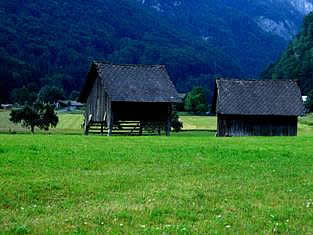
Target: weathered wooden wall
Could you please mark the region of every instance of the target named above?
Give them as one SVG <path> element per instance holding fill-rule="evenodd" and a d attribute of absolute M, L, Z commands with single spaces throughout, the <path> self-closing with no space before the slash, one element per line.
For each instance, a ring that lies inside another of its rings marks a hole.
<path fill-rule="evenodd" d="M 297 117 L 281 116 L 250 116 L 228 115 L 218 115 L 217 130 L 217 136 L 297 136 L 297 124 L 298 120 Z"/>
<path fill-rule="evenodd" d="M 89 118 L 91 114 L 91 121 L 96 122 L 102 122 L 107 121 L 111 114 L 111 102 L 107 94 L 106 93 L 102 84 L 102 79 L 98 77 L 95 81 L 92 89 L 88 98 L 87 103 L 86 115 L 87 121 Z"/>

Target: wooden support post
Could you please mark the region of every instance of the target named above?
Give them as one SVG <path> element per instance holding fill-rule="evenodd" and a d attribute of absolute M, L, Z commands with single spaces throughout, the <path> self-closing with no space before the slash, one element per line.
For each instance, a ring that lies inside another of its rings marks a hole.
<path fill-rule="evenodd" d="M 108 130 L 108 134 L 106 135 L 111 136 L 112 136 L 113 126 L 113 119 L 112 104 L 109 100 L 108 98 L 107 102 L 106 113 L 107 126 Z"/>
<path fill-rule="evenodd" d="M 84 130 L 84 135 L 88 135 L 89 127 L 89 118 L 87 117 L 87 113 L 85 113 L 85 117 L 83 126 Z"/>
<path fill-rule="evenodd" d="M 105 134 L 104 133 L 104 122 L 101 122 L 101 135 Z"/>
<path fill-rule="evenodd" d="M 113 121 L 110 117 L 110 119 L 108 127 L 108 136 L 112 136 L 113 126 Z"/>
<path fill-rule="evenodd" d="M 108 118 L 108 136 L 112 136 L 113 126 L 113 114 L 112 111 Z"/>
<path fill-rule="evenodd" d="M 110 123 L 108 130 L 108 136 L 112 136 L 113 125 L 111 124 Z"/>
<path fill-rule="evenodd" d="M 139 124 L 140 125 L 139 128 L 139 135 L 142 136 L 143 132 L 143 125 L 141 120 Z"/>
<path fill-rule="evenodd" d="M 88 133 L 89 129 L 88 124 L 86 120 L 84 123 L 84 135 L 88 135 Z"/>
<path fill-rule="evenodd" d="M 171 123 L 169 118 L 166 122 L 166 128 L 165 126 L 166 130 L 166 136 L 170 136 Z"/>
<path fill-rule="evenodd" d="M 165 128 L 166 132 L 166 136 L 170 136 L 171 126 L 171 119 L 172 109 L 171 104 L 168 104 L 168 114 L 166 123 Z"/>

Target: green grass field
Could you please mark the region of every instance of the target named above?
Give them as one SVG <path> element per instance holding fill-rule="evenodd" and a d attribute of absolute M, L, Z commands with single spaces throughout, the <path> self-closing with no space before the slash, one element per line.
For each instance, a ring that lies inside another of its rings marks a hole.
<path fill-rule="evenodd" d="M 83 121 L 83 114 L 75 114 L 61 113 L 57 116 L 59 116 L 59 123 L 56 128 L 51 129 L 47 132 L 49 133 L 72 134 L 80 134 L 83 132 L 81 128 Z M 184 130 L 194 130 L 192 131 L 201 130 L 216 130 L 216 117 L 210 117 L 210 118 L 202 116 L 183 116 L 180 118 L 182 122 L 183 120 Z M 23 133 L 28 133 L 31 131 L 24 128 L 19 125 L 12 124 L 9 120 L 9 112 L 3 110 L 0 114 L 0 133 L 8 133 L 12 132 Z M 44 133 L 46 132 L 36 129 L 36 132 Z"/>
<path fill-rule="evenodd" d="M 61 113 L 59 115 L 59 123 L 56 128 L 52 128 L 47 132 L 36 129 L 37 134 L 38 133 L 67 134 L 82 134 L 82 130 L 81 126 L 83 122 L 83 114 Z M 191 133 L 184 133 L 184 135 L 191 135 L 196 132 L 200 135 L 200 133 L 196 131 L 203 131 L 205 130 L 212 131 L 216 130 L 216 117 L 198 116 L 181 116 L 180 119 L 183 123 L 183 130 L 187 131 L 191 131 Z M 9 121 L 9 112 L 5 111 L 0 111 L 0 133 L 9 133 L 13 132 L 20 133 L 30 133 L 30 130 L 14 124 Z M 313 136 L 313 113 L 308 115 L 300 118 L 299 125 L 299 136 Z"/>
<path fill-rule="evenodd" d="M 80 136 L 81 116 L 72 114 L 61 114 L 60 119 L 60 126 L 49 135 L 38 134 L 32 135 L 0 134 L 0 233 L 33 234 L 62 234 L 66 233 L 91 234 L 270 234 L 278 233 L 289 234 L 313 234 L 313 115 L 301 118 L 299 126 L 300 137 L 286 137 L 216 138 L 203 131 L 188 131 L 176 134 L 169 138 L 164 136 L 126 137 Z M 186 129 L 214 129 L 216 120 L 205 117 L 182 117 Z M 1 125 L 9 125 L 6 121 L 0 119 Z M 77 135 L 63 135 L 68 133 Z"/>
<path fill-rule="evenodd" d="M 56 128 L 53 128 L 48 131 L 48 133 L 73 134 L 81 134 L 82 132 L 81 126 L 83 122 L 83 115 L 81 114 L 73 114 L 61 113 L 57 116 L 59 116 L 59 122 Z M 7 133 L 11 132 L 24 133 L 30 133 L 30 130 L 14 124 L 9 121 L 9 112 L 5 111 L 1 111 L 3 112 L 0 112 L 0 133 Z M 36 132 L 43 133 L 45 133 L 45 131 L 41 131 L 37 129 L 36 128 Z"/>

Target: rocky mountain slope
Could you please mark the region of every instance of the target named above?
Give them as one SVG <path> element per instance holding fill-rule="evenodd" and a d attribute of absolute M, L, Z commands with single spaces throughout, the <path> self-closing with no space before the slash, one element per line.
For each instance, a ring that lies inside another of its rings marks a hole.
<path fill-rule="evenodd" d="M 298 25 L 302 22 L 302 18 L 313 10 L 313 0 L 238 0 L 234 1 L 224 0 L 199 1 L 173 0 L 135 0 L 140 3 L 157 11 L 165 16 L 184 22 L 185 27 L 189 24 L 185 20 L 185 16 L 195 18 L 199 25 L 194 29 L 200 34 L 204 34 L 206 27 L 215 22 L 207 22 L 211 15 L 217 18 L 222 18 L 231 27 L 232 27 L 231 23 L 240 15 L 241 16 L 245 15 L 252 22 L 256 23 L 263 31 L 272 33 L 289 41 L 298 31 Z"/>
<path fill-rule="evenodd" d="M 310 13 L 312 10 L 313 12 L 313 2 L 309 0 L 289 0 L 289 3 L 299 12 L 304 15 L 306 15 Z"/>
<path fill-rule="evenodd" d="M 152 9 L 164 18 L 176 25 L 176 27 L 192 34 L 197 38 L 201 39 L 207 43 L 215 46 L 232 57 L 233 61 L 239 66 L 243 76 L 255 76 L 267 66 L 272 61 L 279 56 L 282 50 L 287 46 L 287 42 L 293 38 L 299 30 L 304 14 L 311 10 L 312 4 L 306 0 L 270 0 L 238 0 L 234 1 L 224 0 L 179 0 L 134 0 L 146 7 Z"/>

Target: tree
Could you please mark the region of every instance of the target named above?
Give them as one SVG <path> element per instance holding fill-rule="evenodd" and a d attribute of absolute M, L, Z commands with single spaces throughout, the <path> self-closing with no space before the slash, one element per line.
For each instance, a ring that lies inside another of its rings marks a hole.
<path fill-rule="evenodd" d="M 313 112 L 313 90 L 311 90 L 308 95 L 307 100 L 305 103 L 306 110 L 307 109 L 309 112 Z"/>
<path fill-rule="evenodd" d="M 185 98 L 184 105 L 186 111 L 196 113 L 207 112 L 208 110 L 208 99 L 203 88 L 199 87 L 194 87 L 186 96 Z"/>
<path fill-rule="evenodd" d="M 70 94 L 69 99 L 72 100 L 77 100 L 79 98 L 80 92 L 76 90 L 73 90 Z"/>
<path fill-rule="evenodd" d="M 59 88 L 55 86 L 44 86 L 39 92 L 37 99 L 39 102 L 48 103 L 54 103 L 60 99 L 63 99 L 64 97 L 64 92 L 62 88 Z"/>
<path fill-rule="evenodd" d="M 50 104 L 47 104 L 37 103 L 31 106 L 27 105 L 22 109 L 16 110 L 12 110 L 10 114 L 10 121 L 16 124 L 21 123 L 23 127 L 30 128 L 32 133 L 34 133 L 35 127 L 48 131 L 50 127 L 55 127 L 58 123 L 59 119 L 54 110 L 54 106 Z"/>
<path fill-rule="evenodd" d="M 14 89 L 11 93 L 11 100 L 15 103 L 17 103 L 21 105 L 28 104 L 32 104 L 36 99 L 36 93 L 29 89 L 24 86 L 22 88 L 18 88 Z"/>

